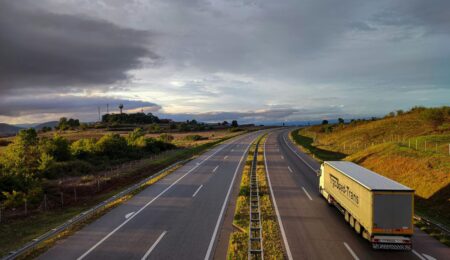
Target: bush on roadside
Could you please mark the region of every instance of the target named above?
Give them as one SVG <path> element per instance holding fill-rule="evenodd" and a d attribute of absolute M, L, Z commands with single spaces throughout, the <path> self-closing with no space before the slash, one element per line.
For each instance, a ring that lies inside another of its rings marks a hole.
<path fill-rule="evenodd" d="M 80 139 L 70 144 L 70 149 L 72 156 L 78 159 L 85 159 L 92 155 L 96 154 L 96 143 L 95 139 Z"/>
<path fill-rule="evenodd" d="M 56 162 L 49 166 L 43 173 L 43 177 L 50 179 L 55 179 L 63 177 L 74 176 L 80 176 L 90 174 L 95 170 L 92 164 L 88 162 L 81 160 L 71 160 L 73 161 L 60 162 Z"/>
<path fill-rule="evenodd" d="M 51 139 L 45 138 L 41 138 L 39 142 L 39 149 L 41 153 L 43 153 L 47 154 L 52 157 L 57 161 L 66 161 L 71 159 L 70 145 L 68 140 L 65 138 L 58 135 L 56 135 Z"/>
<path fill-rule="evenodd" d="M 129 152 L 129 147 L 125 138 L 117 134 L 106 134 L 97 141 L 96 146 L 97 151 L 99 155 L 104 156 L 106 156 L 111 159 L 115 159 L 120 158 L 127 157 L 127 153 Z"/>
<path fill-rule="evenodd" d="M 184 137 L 185 140 L 192 141 L 196 141 L 200 140 L 207 139 L 207 137 L 203 137 L 199 135 L 188 135 Z"/>
<path fill-rule="evenodd" d="M 166 133 L 164 133 L 160 135 L 159 138 L 162 141 L 168 143 L 172 142 L 174 140 L 174 136 L 170 135 Z"/>

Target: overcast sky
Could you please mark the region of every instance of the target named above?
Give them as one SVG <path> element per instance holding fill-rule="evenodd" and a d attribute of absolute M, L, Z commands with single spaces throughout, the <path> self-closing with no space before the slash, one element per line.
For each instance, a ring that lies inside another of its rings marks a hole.
<path fill-rule="evenodd" d="M 0 123 L 29 123 L 55 120 L 62 116 L 76 117 L 84 121 L 94 121 L 98 118 L 97 107 L 106 113 L 106 103 L 114 113 L 121 102 L 127 111 L 143 111 L 178 120 L 193 119 L 212 122 L 235 119 L 244 122 L 263 122 L 365 117 L 383 115 L 393 110 L 409 108 L 416 105 L 433 106 L 450 105 L 450 0 L 379 0 L 375 1 L 349 0 L 298 0 L 268 1 L 246 0 L 213 1 L 201 0 L 16 0 L 0 0 Z"/>

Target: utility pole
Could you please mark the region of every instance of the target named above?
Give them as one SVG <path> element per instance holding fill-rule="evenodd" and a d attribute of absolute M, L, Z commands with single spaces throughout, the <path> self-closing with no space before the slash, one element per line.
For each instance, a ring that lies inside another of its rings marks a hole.
<path fill-rule="evenodd" d="M 98 108 L 98 113 L 99 121 L 101 121 L 101 113 L 100 115 L 101 111 L 101 107 L 99 105 Z"/>
<path fill-rule="evenodd" d="M 109 114 L 109 104 L 107 104 L 107 114 Z"/>

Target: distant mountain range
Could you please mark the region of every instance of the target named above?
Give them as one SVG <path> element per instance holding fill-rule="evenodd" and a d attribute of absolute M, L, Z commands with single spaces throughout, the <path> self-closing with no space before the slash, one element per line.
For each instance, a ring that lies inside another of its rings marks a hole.
<path fill-rule="evenodd" d="M 49 122 L 42 123 L 28 124 L 22 124 L 12 125 L 4 123 L 0 123 L 0 137 L 3 136 L 9 136 L 17 134 L 21 129 L 33 128 L 37 130 L 39 130 L 43 128 L 44 127 L 50 127 L 53 129 L 58 123 L 58 121 L 51 121 Z"/>
<path fill-rule="evenodd" d="M 8 136 L 16 134 L 19 130 L 23 129 L 23 128 L 16 126 L 3 123 L 0 123 L 0 136 Z"/>

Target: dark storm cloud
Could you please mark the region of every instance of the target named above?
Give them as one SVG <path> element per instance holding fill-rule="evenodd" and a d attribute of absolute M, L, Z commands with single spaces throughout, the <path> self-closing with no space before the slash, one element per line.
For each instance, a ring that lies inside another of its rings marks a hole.
<path fill-rule="evenodd" d="M 161 107 L 155 103 L 142 101 L 138 101 L 119 99 L 100 97 L 63 96 L 48 96 L 46 97 L 18 97 L 0 98 L 0 116 L 16 116 L 33 115 L 47 113 L 60 113 L 87 114 L 85 113 L 96 115 L 100 105 L 102 112 L 105 112 L 108 103 L 110 111 L 117 111 L 118 104 L 123 104 L 125 110 L 129 110 L 143 108 L 147 111 L 158 111 Z"/>
<path fill-rule="evenodd" d="M 148 43 L 149 33 L 137 30 L 121 28 L 109 22 L 71 15 L 56 14 L 44 11 L 26 1 L 7 1 L 0 0 L 0 91 L 22 88 L 51 87 L 67 87 L 110 84 L 128 79 L 127 71 L 140 66 L 142 58 L 146 57 L 155 60 L 159 57 L 147 49 L 144 45 Z"/>
<path fill-rule="evenodd" d="M 450 34 L 450 1 L 446 0 L 433 0 L 429 1 L 415 0 L 403 0 L 405 1 L 391 2 L 392 6 L 389 7 L 375 15 L 374 21 L 384 25 L 396 26 L 417 27 L 419 26 L 424 28 L 428 34 Z"/>

